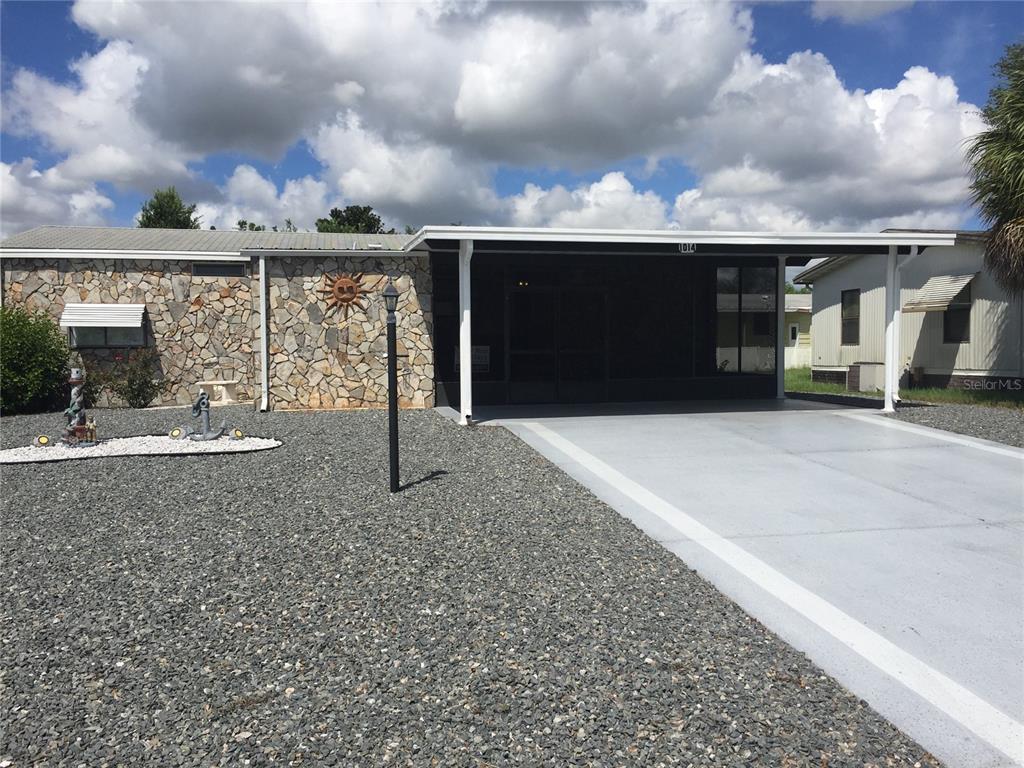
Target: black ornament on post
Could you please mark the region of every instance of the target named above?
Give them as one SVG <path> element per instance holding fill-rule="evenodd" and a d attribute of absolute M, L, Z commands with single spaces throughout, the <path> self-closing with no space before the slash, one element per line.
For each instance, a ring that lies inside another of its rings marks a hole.
<path fill-rule="evenodd" d="M 397 308 L 399 293 L 395 287 L 391 279 L 382 293 L 387 313 L 387 353 L 388 375 L 388 403 L 390 470 L 390 490 L 393 494 L 399 491 L 398 418 L 397 340 L 395 312 Z"/>

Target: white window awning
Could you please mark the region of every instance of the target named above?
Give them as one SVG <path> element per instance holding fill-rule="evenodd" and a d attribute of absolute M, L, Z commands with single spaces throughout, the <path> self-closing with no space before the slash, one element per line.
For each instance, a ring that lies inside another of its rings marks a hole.
<path fill-rule="evenodd" d="M 963 275 L 944 275 L 931 277 L 926 282 L 916 293 L 915 297 L 903 306 L 903 312 L 916 312 L 945 311 L 961 291 L 968 286 L 978 273 Z"/>
<path fill-rule="evenodd" d="M 137 328 L 142 326 L 145 309 L 145 304 L 111 304 L 89 303 L 67 303 L 64 308 L 59 323 L 61 328 L 88 327 L 106 327 Z"/>

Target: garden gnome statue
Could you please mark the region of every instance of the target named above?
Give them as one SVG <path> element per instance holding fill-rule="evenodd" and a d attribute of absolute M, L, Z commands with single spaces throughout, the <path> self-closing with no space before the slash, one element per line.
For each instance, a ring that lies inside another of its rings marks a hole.
<path fill-rule="evenodd" d="M 76 430 L 76 427 L 86 427 L 86 416 L 84 390 L 84 378 L 81 368 L 71 368 L 69 382 L 72 387 L 69 406 L 64 412 L 67 419 L 67 424 L 64 434 L 64 441 L 75 441 L 79 439 L 81 430 Z"/>

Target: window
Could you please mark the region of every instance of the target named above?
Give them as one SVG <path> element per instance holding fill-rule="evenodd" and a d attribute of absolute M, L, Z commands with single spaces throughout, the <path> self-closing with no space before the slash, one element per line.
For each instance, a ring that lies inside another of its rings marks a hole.
<path fill-rule="evenodd" d="M 719 267 L 716 271 L 716 367 L 717 373 L 742 373 L 771 374 L 775 369 L 776 267 L 745 266 L 741 267 Z"/>
<path fill-rule="evenodd" d="M 240 261 L 224 262 L 192 262 L 192 275 L 195 277 L 244 277 L 248 276 L 248 263 Z"/>
<path fill-rule="evenodd" d="M 972 300 L 971 295 L 971 287 L 968 283 L 949 304 L 943 314 L 943 339 L 944 343 L 958 344 L 970 341 L 970 313 Z"/>
<path fill-rule="evenodd" d="M 860 289 L 854 289 L 841 292 L 841 345 L 859 345 L 860 294 Z"/>
<path fill-rule="evenodd" d="M 144 327 L 106 327 L 80 326 L 69 328 L 69 343 L 71 348 L 79 349 L 86 348 L 114 348 L 141 347 L 146 345 L 145 331 Z"/>
<path fill-rule="evenodd" d="M 798 340 L 799 328 L 797 324 L 789 324 L 789 340 L 791 344 L 796 344 Z"/>

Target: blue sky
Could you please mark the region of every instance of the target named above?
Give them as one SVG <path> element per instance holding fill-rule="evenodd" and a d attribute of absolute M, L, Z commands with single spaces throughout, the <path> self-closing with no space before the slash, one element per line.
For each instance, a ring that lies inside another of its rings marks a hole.
<path fill-rule="evenodd" d="M 983 105 L 993 81 L 992 64 L 1024 28 L 1024 4 L 1011 2 L 850 4 L 760 3 L 744 6 L 613 7 L 591 14 L 583 6 L 495 7 L 481 13 L 420 11 L 407 26 L 408 6 L 348 6 L 319 21 L 324 7 L 266 6 L 254 18 L 271 29 L 246 41 L 248 6 L 146 3 L 131 12 L 53 2 L 0 3 L 5 111 L 0 158 L 6 166 L 4 233 L 68 216 L 84 223 L 130 224 L 151 188 L 173 183 L 201 204 L 205 221 L 228 226 L 236 215 L 280 225 L 287 214 L 306 228 L 333 203 L 372 203 L 394 224 L 495 223 L 725 228 L 869 228 L 893 224 L 977 226 L 965 203 L 965 176 L 957 166 L 957 146 L 978 122 L 955 126 L 965 104 Z M 414 72 L 397 58 L 375 63 L 372 47 L 361 53 L 334 50 L 315 29 L 324 25 L 397 29 L 381 46 L 420 50 L 437 72 Z M 294 39 L 324 47 L 324 70 L 281 53 Z M 849 155 L 870 157 L 876 167 L 842 169 L 843 145 L 828 138 L 850 130 Z M 238 28 L 238 40 L 221 40 L 215 53 L 196 24 L 215 30 Z M 822 107 L 791 119 L 771 115 L 790 98 L 794 109 L 819 99 Z M 900 169 L 899 152 L 920 145 L 921 158 Z M 635 36 L 610 42 L 606 31 L 636 26 Z M 908 101 L 864 95 L 894 89 Z M 154 30 L 162 27 L 179 36 L 177 48 Z M 223 94 L 237 94 L 233 115 L 224 106 Z M 874 200 L 878 188 L 893 189 L 889 198 Z M 916 66 L 921 76 L 907 81 L 904 74 Z M 189 79 L 203 85 L 193 100 Z M 541 40 L 522 42 L 523 28 Z M 176 59 L 191 44 L 196 56 Z"/>

